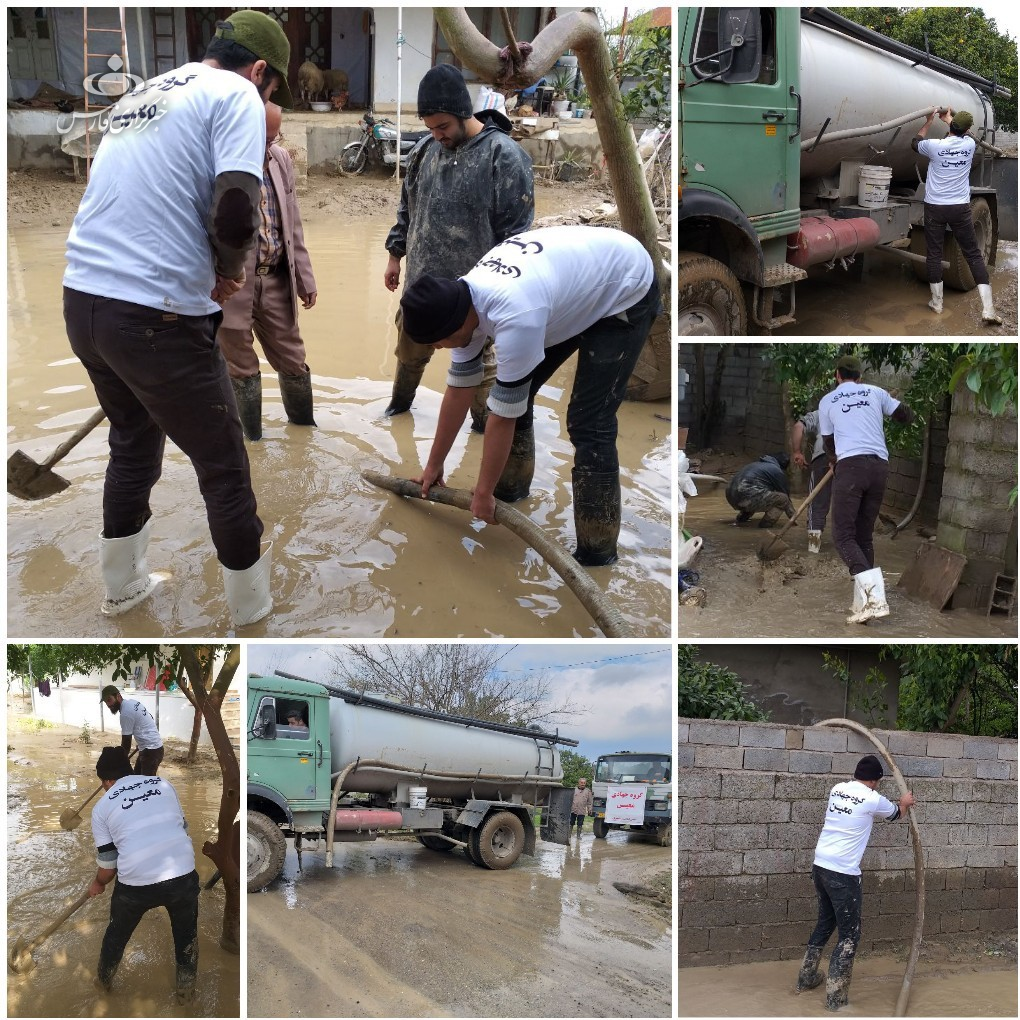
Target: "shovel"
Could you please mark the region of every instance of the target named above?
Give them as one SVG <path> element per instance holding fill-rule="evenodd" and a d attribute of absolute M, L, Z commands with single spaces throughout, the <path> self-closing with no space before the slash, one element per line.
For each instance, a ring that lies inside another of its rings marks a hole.
<path fill-rule="evenodd" d="M 780 541 L 783 535 L 795 522 L 801 513 L 815 498 L 818 494 L 833 477 L 833 470 L 830 468 L 797 509 L 793 515 L 783 526 L 778 533 L 774 535 L 760 547 L 757 554 L 759 559 L 766 562 L 779 558 L 789 547 L 785 542 Z"/>
<path fill-rule="evenodd" d="M 53 466 L 63 458 L 105 419 L 105 412 L 100 408 L 64 442 L 40 465 L 21 450 L 17 450 L 8 458 L 8 493 L 24 500 L 36 500 L 49 497 L 65 490 L 71 483 L 51 470 Z"/>
<path fill-rule="evenodd" d="M 59 822 L 61 828 L 68 831 L 72 831 L 78 827 L 83 821 L 80 812 L 86 807 L 88 803 L 98 795 L 103 788 L 101 783 L 97 788 L 77 809 L 66 808 L 60 813 Z M 137 747 L 129 756 L 129 760 L 134 757 L 137 752 Z"/>
<path fill-rule="evenodd" d="M 64 923 L 67 919 L 87 902 L 90 897 L 87 891 L 76 900 L 54 921 L 39 935 L 27 943 L 23 936 L 18 936 L 10 950 L 8 961 L 10 969 L 15 973 L 25 973 L 29 971 L 36 965 L 31 953 L 37 948 Z"/>

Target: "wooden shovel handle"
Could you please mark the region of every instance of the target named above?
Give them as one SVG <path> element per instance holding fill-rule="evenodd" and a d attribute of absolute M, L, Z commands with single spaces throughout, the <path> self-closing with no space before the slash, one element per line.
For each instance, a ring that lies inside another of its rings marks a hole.
<path fill-rule="evenodd" d="M 814 499 L 821 490 L 833 477 L 834 473 L 831 466 L 828 471 L 811 491 L 795 512 L 791 518 L 787 521 L 776 535 L 774 541 L 782 537 L 789 528 L 794 524 L 801 513 Z"/>
<path fill-rule="evenodd" d="M 103 790 L 102 783 L 93 792 L 80 806 L 75 812 L 75 814 L 79 814 L 87 805 L 93 799 Z M 137 747 L 129 755 L 129 762 L 137 753 Z"/>
<path fill-rule="evenodd" d="M 102 408 L 99 408 L 66 440 L 57 447 L 41 466 L 43 470 L 48 470 L 61 460 L 92 431 L 103 421 L 106 416 Z"/>
<path fill-rule="evenodd" d="M 28 947 L 29 953 L 36 948 L 65 922 L 68 918 L 85 904 L 90 898 L 88 890 L 76 900 L 56 919 L 39 935 L 34 938 Z"/>

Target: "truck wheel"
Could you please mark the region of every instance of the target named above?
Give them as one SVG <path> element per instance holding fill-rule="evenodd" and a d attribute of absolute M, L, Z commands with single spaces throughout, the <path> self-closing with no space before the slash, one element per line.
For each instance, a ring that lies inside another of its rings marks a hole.
<path fill-rule="evenodd" d="M 595 818 L 593 821 L 593 830 L 595 838 L 601 839 L 605 839 L 609 831 L 608 827 L 603 819 Z"/>
<path fill-rule="evenodd" d="M 276 823 L 259 812 L 247 810 L 247 889 L 248 893 L 257 892 L 269 885 L 281 873 L 286 855 L 286 840 L 282 831 Z"/>
<path fill-rule="evenodd" d="M 943 257 L 949 268 L 944 271 L 944 284 L 950 288 L 966 292 L 972 290 L 976 285 L 972 273 L 954 236 L 950 233 L 945 241 Z M 971 200 L 971 212 L 978 248 L 987 267 L 994 251 L 995 233 L 991 211 L 986 198 L 976 197 Z M 925 257 L 927 252 L 922 224 L 912 229 L 910 237 L 910 252 Z M 926 265 L 914 263 L 915 277 L 926 284 L 928 279 Z"/>
<path fill-rule="evenodd" d="M 339 158 L 338 165 L 339 172 L 346 176 L 356 176 L 364 171 L 367 161 L 367 156 L 364 145 L 359 142 L 353 142 L 343 149 Z"/>
<path fill-rule="evenodd" d="M 419 834 L 415 837 L 423 846 L 431 850 L 439 852 L 448 852 L 453 849 L 453 845 L 444 839 L 430 834 Z"/>
<path fill-rule="evenodd" d="M 690 252 L 681 252 L 678 257 L 679 310 L 677 331 L 679 336 L 717 336 L 746 335 L 747 329 L 746 305 L 739 280 L 725 265 L 712 257 Z"/>
<path fill-rule="evenodd" d="M 671 846 L 672 840 L 672 824 L 668 822 L 658 826 L 654 836 L 655 841 L 659 846 L 666 847 Z"/>
<path fill-rule="evenodd" d="M 490 870 L 507 870 L 519 859 L 524 847 L 524 825 L 516 815 L 508 811 L 499 811 L 490 816 L 476 832 L 475 844 L 477 857 L 482 866 Z"/>

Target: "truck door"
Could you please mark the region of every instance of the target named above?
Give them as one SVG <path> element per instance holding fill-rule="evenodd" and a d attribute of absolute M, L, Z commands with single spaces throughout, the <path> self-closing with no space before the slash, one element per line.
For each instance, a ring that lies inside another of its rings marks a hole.
<path fill-rule="evenodd" d="M 279 791 L 297 812 L 329 796 L 329 758 L 324 752 L 323 737 L 316 724 L 328 726 L 328 712 L 319 699 L 263 694 L 256 710 L 255 723 L 249 743 L 249 777 Z"/>
<path fill-rule="evenodd" d="M 687 185 L 707 188 L 725 195 L 751 219 L 760 237 L 784 235 L 799 224 L 799 74 L 799 8 L 723 8 L 696 8 L 697 20 L 689 13 L 680 59 L 685 65 L 681 101 L 683 109 L 683 156 Z"/>

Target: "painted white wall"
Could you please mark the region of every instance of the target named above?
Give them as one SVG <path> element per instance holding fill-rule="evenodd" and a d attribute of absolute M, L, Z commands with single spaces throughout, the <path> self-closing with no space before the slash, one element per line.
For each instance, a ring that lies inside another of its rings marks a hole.
<path fill-rule="evenodd" d="M 434 32 L 434 21 L 432 7 L 420 8 L 403 7 L 402 12 L 402 31 L 407 43 L 402 49 L 402 106 L 405 111 L 415 112 L 418 85 L 422 76 L 433 66 L 431 57 Z M 378 109 L 386 108 L 394 109 L 397 101 L 397 34 L 398 8 L 375 8 L 375 41 L 374 106 Z"/>

